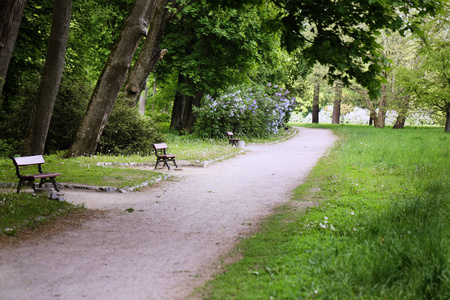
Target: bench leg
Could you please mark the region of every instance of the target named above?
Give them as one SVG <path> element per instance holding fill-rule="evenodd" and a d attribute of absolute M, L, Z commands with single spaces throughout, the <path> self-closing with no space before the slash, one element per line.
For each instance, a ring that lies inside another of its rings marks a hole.
<path fill-rule="evenodd" d="M 160 162 L 162 161 L 160 159 L 156 159 L 158 160 L 156 161 L 154 170 L 156 170 L 159 163 Z"/>
<path fill-rule="evenodd" d="M 34 180 L 30 180 L 20 179 L 17 189 L 17 193 L 20 193 L 20 189 L 24 186 L 26 185 L 31 187 L 35 193 L 36 191 L 34 183 Z"/>
<path fill-rule="evenodd" d="M 60 190 L 57 186 L 55 179 L 53 177 L 51 178 L 42 178 L 39 185 L 39 188 L 43 188 L 42 187 L 45 182 L 51 182 L 53 185 L 56 191 L 60 192 Z"/>
<path fill-rule="evenodd" d="M 170 168 L 168 164 L 168 160 L 165 160 L 164 163 L 163 167 L 166 166 L 167 166 L 168 170 L 170 170 Z"/>
<path fill-rule="evenodd" d="M 24 185 L 23 180 L 20 180 L 18 184 L 17 191 L 17 193 L 20 193 L 20 188 L 21 190 L 22 185 Z"/>

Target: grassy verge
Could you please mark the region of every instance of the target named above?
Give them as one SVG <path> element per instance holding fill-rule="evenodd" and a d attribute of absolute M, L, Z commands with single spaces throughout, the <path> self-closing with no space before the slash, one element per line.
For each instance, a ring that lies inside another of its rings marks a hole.
<path fill-rule="evenodd" d="M 19 194 L 15 193 L 0 193 L 0 232 L 10 236 L 14 236 L 22 230 L 29 229 L 34 229 L 35 227 L 59 216 L 63 216 L 73 211 L 82 209 L 82 207 L 72 205 L 66 202 L 62 202 L 51 200 L 46 196 L 40 195 L 34 195 L 27 193 L 23 193 Z"/>
<path fill-rule="evenodd" d="M 308 181 L 296 190 L 292 205 L 281 207 L 279 213 L 269 218 L 262 226 L 260 232 L 242 242 L 237 250 L 243 257 L 238 263 L 231 265 L 202 291 L 206 299 L 431 299 L 450 299 L 450 136 L 444 134 L 442 128 L 407 128 L 403 130 L 379 130 L 367 126 L 330 126 L 341 138 L 327 157 L 323 158 L 310 175 Z M 319 205 L 300 212 L 292 208 L 298 201 L 316 201 Z"/>

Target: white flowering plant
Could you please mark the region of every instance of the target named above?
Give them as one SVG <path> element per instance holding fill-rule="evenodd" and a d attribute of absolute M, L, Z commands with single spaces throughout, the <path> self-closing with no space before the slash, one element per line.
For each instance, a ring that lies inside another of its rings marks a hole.
<path fill-rule="evenodd" d="M 296 102 L 295 97 L 289 97 L 289 91 L 282 87 L 270 83 L 265 86 L 253 86 L 243 85 L 231 88 L 221 96 L 216 99 L 208 95 L 204 100 L 201 107 L 195 109 L 197 116 L 197 120 L 194 126 L 194 130 L 196 134 L 203 138 L 222 138 L 227 131 L 231 131 L 240 136 L 257 137 L 263 137 L 269 134 L 274 134 L 278 133 L 279 129 L 284 127 L 288 120 Z"/>

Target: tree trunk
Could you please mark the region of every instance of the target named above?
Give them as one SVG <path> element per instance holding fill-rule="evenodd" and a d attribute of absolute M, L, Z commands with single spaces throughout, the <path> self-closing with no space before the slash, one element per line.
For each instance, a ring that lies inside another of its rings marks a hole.
<path fill-rule="evenodd" d="M 173 106 L 171 120 L 170 129 L 173 130 L 181 130 L 183 127 L 183 118 L 185 110 L 186 103 L 189 101 L 187 95 L 183 95 L 180 91 L 181 89 L 179 88 L 175 96 L 174 104 Z M 189 84 L 189 79 L 185 76 L 180 73 L 178 77 L 178 87 L 188 84 Z"/>
<path fill-rule="evenodd" d="M 128 105 L 134 107 L 138 101 L 141 93 L 145 88 L 145 84 L 150 73 L 159 61 L 167 53 L 167 49 L 160 50 L 160 45 L 164 30 L 171 17 L 174 15 L 165 7 L 169 0 L 162 0 L 166 4 L 157 7 L 155 14 L 151 21 L 148 34 L 137 59 L 131 70 L 124 87 L 124 96 Z"/>
<path fill-rule="evenodd" d="M 196 114 L 194 113 L 192 113 L 192 108 L 195 107 L 200 107 L 201 101 L 202 96 L 203 98 L 203 94 L 199 92 L 198 92 L 196 96 L 195 95 L 194 100 L 192 104 L 191 112 L 186 128 L 187 130 L 191 131 L 194 124 L 197 118 Z"/>
<path fill-rule="evenodd" d="M 147 82 L 146 80 L 145 89 L 141 95 L 139 99 L 139 113 L 140 115 L 144 115 L 145 113 L 146 100 L 148 95 L 148 89 Z"/>
<path fill-rule="evenodd" d="M 366 98 L 366 102 L 370 112 L 370 116 L 373 121 L 373 123 L 375 128 L 383 128 L 385 127 L 386 105 L 386 96 L 387 98 L 386 89 L 386 84 L 382 84 L 382 95 L 378 102 L 378 113 L 376 110 L 373 105 L 372 101 L 368 98 Z M 370 122 L 369 120 L 369 125 L 371 125 Z"/>
<path fill-rule="evenodd" d="M 313 105 L 312 116 L 312 123 L 319 123 L 319 97 L 320 87 L 320 83 L 317 79 L 317 81 L 314 87 Z"/>
<path fill-rule="evenodd" d="M 410 97 L 409 96 L 405 96 L 403 103 L 402 101 L 402 106 L 399 111 L 397 119 L 393 127 L 393 129 L 403 129 L 406 121 L 406 116 L 409 109 L 410 99 Z"/>
<path fill-rule="evenodd" d="M 387 86 L 386 84 L 382 84 L 382 95 L 379 101 L 378 110 L 378 114 L 376 120 L 374 118 L 375 124 L 374 122 L 375 128 L 383 128 L 385 127 L 386 107 L 386 103 L 387 93 L 386 88 L 387 90 Z"/>
<path fill-rule="evenodd" d="M 446 133 L 450 133 L 450 104 L 447 105 L 446 114 L 446 118 L 445 131 Z"/>
<path fill-rule="evenodd" d="M 143 36 L 147 35 L 147 29 L 150 21 L 156 9 L 166 5 L 166 0 L 136 0 L 135 4 L 113 49 L 99 78 L 90 100 L 87 111 L 80 127 L 77 133 L 76 139 L 67 155 L 72 156 L 90 155 L 94 154 L 99 140 L 113 107 L 119 92 L 125 80 L 132 61 L 133 56 Z"/>
<path fill-rule="evenodd" d="M 192 108 L 194 100 L 194 96 L 185 96 L 185 101 L 183 115 L 182 113 L 181 129 L 185 131 L 189 131 L 188 130 L 187 126 L 192 112 Z"/>
<path fill-rule="evenodd" d="M 37 95 L 37 103 L 31 114 L 27 132 L 22 151 L 22 155 L 32 155 L 43 154 L 44 150 L 52 114 L 62 75 L 64 67 L 67 42 L 69 33 L 71 13 L 72 0 L 55 0 L 53 10 L 52 24 L 47 51 L 46 60 Z"/>
<path fill-rule="evenodd" d="M 26 4 L 27 0 L 1 0 L 0 19 L 0 95 L 1 95 L 9 64 L 20 27 L 23 11 Z"/>
<path fill-rule="evenodd" d="M 190 132 L 196 119 L 196 117 L 194 113 L 193 112 L 193 108 L 196 107 L 200 107 L 201 97 L 202 99 L 202 94 L 201 92 L 197 92 L 195 96 L 189 96 L 189 98 L 186 102 L 186 103 L 183 116 L 182 129 L 186 130 L 186 131 Z"/>
<path fill-rule="evenodd" d="M 397 119 L 394 125 L 393 124 L 393 129 L 403 129 L 406 121 L 406 117 L 404 116 L 399 115 L 397 118 Z"/>
<path fill-rule="evenodd" d="M 335 88 L 335 97 L 333 107 L 332 120 L 332 124 L 339 124 L 340 122 L 341 107 L 342 95 L 342 82 L 338 81 L 336 81 Z"/>

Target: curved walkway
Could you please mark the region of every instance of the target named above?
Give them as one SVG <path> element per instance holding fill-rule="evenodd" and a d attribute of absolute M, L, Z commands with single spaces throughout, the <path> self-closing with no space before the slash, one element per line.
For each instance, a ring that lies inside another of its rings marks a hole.
<path fill-rule="evenodd" d="M 273 208 L 289 201 L 291 191 L 303 181 L 311 169 L 336 139 L 330 130 L 300 128 L 298 134 L 289 140 L 273 145 L 248 145 L 249 152 L 205 168 L 189 168 L 176 172 L 170 172 L 174 179 L 136 192 L 126 194 L 85 191 L 64 191 L 67 201 L 82 203 L 87 207 L 107 211 L 102 217 L 84 220 L 81 226 L 26 240 L 16 245 L 10 245 L 0 249 L 0 299 L 150 299 L 186 299 L 193 289 L 205 283 L 220 267 L 220 257 L 232 249 L 240 237 L 255 229 L 260 219 L 270 214 Z M 134 211 L 126 212 L 130 207 Z"/>

